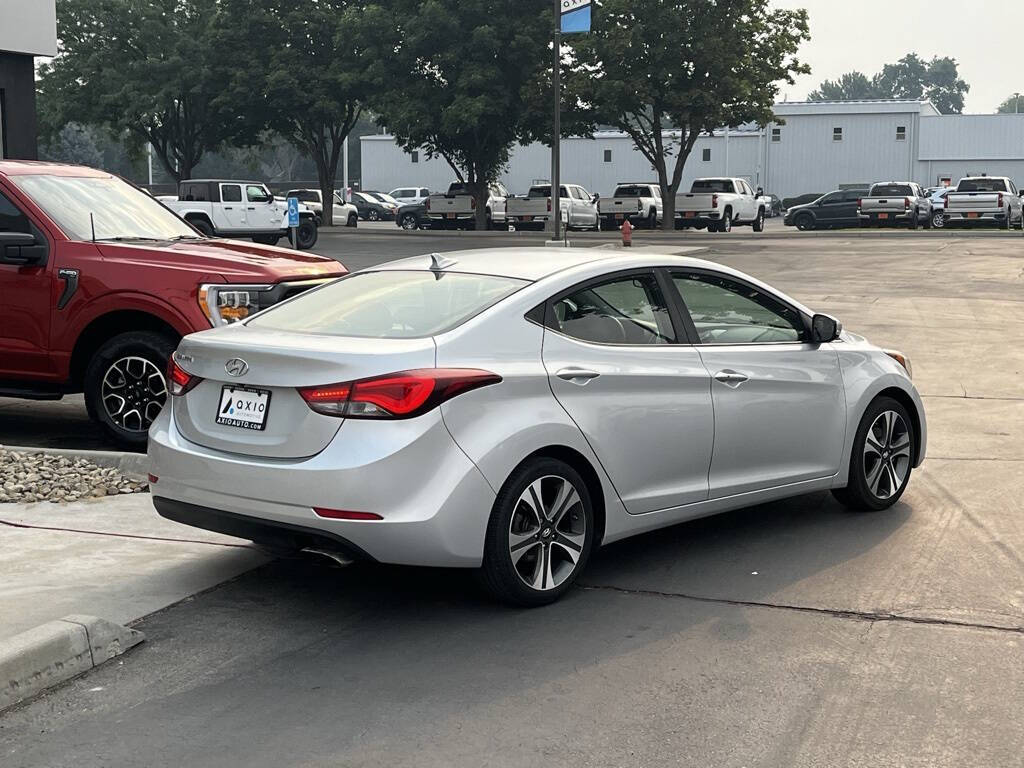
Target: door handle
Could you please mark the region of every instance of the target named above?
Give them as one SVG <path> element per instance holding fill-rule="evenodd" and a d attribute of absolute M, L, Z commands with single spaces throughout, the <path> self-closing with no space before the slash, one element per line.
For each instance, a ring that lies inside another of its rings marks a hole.
<path fill-rule="evenodd" d="M 253 206 L 249 206 L 248 209 L 248 210 L 253 211 L 257 209 Z"/>
<path fill-rule="evenodd" d="M 749 377 L 741 373 L 729 369 L 725 369 L 714 374 L 714 379 L 717 381 L 733 388 L 737 388 L 749 379 Z"/>
<path fill-rule="evenodd" d="M 599 377 L 600 373 L 596 371 L 573 367 L 563 369 L 559 370 L 556 374 L 560 379 L 580 385 L 586 385 L 590 381 Z"/>
<path fill-rule="evenodd" d="M 233 210 L 233 207 L 231 206 L 226 206 L 225 205 L 224 210 Z"/>

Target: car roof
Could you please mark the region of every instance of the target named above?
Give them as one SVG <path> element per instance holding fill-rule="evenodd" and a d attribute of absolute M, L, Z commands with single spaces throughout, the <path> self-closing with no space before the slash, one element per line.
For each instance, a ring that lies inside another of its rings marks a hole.
<path fill-rule="evenodd" d="M 516 247 L 443 252 L 436 255 L 455 262 L 441 271 L 492 275 L 531 281 L 538 281 L 567 270 L 593 264 L 600 264 L 602 273 L 628 269 L 654 266 L 705 267 L 731 273 L 730 269 L 719 264 L 696 258 L 669 254 L 642 252 L 627 253 L 619 249 L 607 248 L 574 248 Z M 432 253 L 406 258 L 369 268 L 363 271 L 423 270 L 432 268 Z"/>
<path fill-rule="evenodd" d="M 74 177 L 103 178 L 110 178 L 114 175 L 104 171 L 80 165 L 21 160 L 0 160 L 0 174 L 11 176 L 22 175 L 44 175 Z"/>

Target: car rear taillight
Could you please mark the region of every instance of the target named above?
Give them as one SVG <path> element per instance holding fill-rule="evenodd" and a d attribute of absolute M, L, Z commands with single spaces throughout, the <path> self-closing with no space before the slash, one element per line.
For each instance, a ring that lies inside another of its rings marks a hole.
<path fill-rule="evenodd" d="M 905 211 L 909 211 L 910 209 L 910 198 L 908 197 L 904 197 L 903 200 L 903 210 Z"/>
<path fill-rule="evenodd" d="M 202 379 L 200 377 L 190 374 L 179 366 L 172 355 L 168 362 L 167 375 L 167 386 L 168 390 L 172 396 L 182 396 L 195 387 Z"/>
<path fill-rule="evenodd" d="M 430 212 L 431 206 L 430 199 L 428 196 L 424 201 L 425 210 Z"/>
<path fill-rule="evenodd" d="M 713 193 L 712 198 L 712 208 L 717 210 L 718 206 L 718 195 Z"/>
<path fill-rule="evenodd" d="M 323 415 L 348 418 L 393 419 L 411 418 L 427 412 L 459 394 L 478 388 L 501 382 L 501 377 L 491 372 L 475 369 L 421 369 L 395 373 L 356 381 L 315 387 L 299 388 L 299 393 L 312 410 Z"/>
<path fill-rule="evenodd" d="M 860 198 L 858 198 L 857 202 L 857 206 L 858 210 L 860 210 L 862 206 L 862 199 Z"/>
<path fill-rule="evenodd" d="M 999 193 L 997 197 L 997 207 L 1002 208 L 1003 204 L 1003 194 Z"/>
<path fill-rule="evenodd" d="M 331 509 L 327 508 L 314 507 L 313 509 L 316 515 L 323 518 L 347 520 L 372 521 L 384 520 L 381 515 L 374 513 Z"/>

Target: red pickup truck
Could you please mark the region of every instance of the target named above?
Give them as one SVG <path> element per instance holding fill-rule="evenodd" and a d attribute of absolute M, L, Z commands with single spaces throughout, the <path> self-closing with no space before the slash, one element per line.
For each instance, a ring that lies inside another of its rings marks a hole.
<path fill-rule="evenodd" d="M 109 173 L 83 167 L 19 161 L 0 161 L 0 396 L 56 400 L 69 393 L 84 392 L 89 414 L 117 441 L 132 447 L 144 447 L 149 427 L 166 400 L 165 366 L 183 335 L 237 320 L 347 272 L 333 259 L 280 248 L 205 237 L 141 189 Z"/>

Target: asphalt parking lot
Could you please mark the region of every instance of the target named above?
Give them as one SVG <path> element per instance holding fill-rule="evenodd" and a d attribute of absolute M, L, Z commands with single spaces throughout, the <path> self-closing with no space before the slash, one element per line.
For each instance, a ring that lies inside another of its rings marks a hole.
<path fill-rule="evenodd" d="M 302 560 L 277 561 L 139 622 L 149 640 L 129 655 L 0 717 L 0 764 L 7 766 L 139 766 L 162 765 L 528 766 L 1001 766 L 1020 765 L 1024 747 L 1024 496 L 1024 349 L 1024 238 L 988 233 L 893 232 L 802 235 L 773 226 L 766 235 L 638 234 L 638 244 L 703 245 L 704 256 L 750 272 L 876 342 L 910 354 L 929 420 L 929 456 L 894 509 L 876 514 L 847 513 L 827 494 L 815 494 L 690 523 L 613 545 L 597 553 L 578 588 L 556 605 L 533 611 L 510 610 L 488 602 L 462 573 L 366 566 L 337 569 Z M 537 243 L 542 235 L 377 232 L 362 228 L 323 233 L 319 249 L 355 268 L 426 250 Z M 34 433 L 78 434 L 73 402 L 26 407 L 0 400 L 0 444 Z"/>

